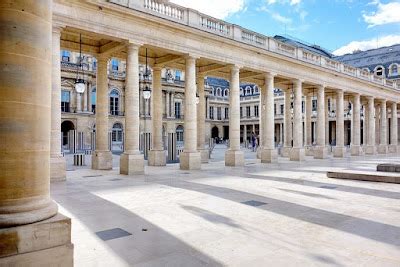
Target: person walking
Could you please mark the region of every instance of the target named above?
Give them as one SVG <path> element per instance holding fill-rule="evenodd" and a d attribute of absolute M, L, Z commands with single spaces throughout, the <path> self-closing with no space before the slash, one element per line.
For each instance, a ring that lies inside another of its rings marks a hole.
<path fill-rule="evenodd" d="M 253 152 L 255 151 L 256 147 L 256 137 L 253 131 L 251 135 L 252 148 Z"/>

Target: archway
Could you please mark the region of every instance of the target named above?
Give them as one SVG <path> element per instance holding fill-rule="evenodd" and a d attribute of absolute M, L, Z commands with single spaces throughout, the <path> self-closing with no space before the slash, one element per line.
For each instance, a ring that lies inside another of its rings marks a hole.
<path fill-rule="evenodd" d="M 219 130 L 217 126 L 215 126 L 212 128 L 211 135 L 213 139 L 220 137 L 219 136 Z"/>
<path fill-rule="evenodd" d="M 176 131 L 177 138 L 177 142 L 183 142 L 184 140 L 184 127 L 182 125 L 178 125 L 180 126 L 177 126 Z"/>
<path fill-rule="evenodd" d="M 63 146 L 67 146 L 68 144 L 68 132 L 72 130 L 75 130 L 75 127 L 72 121 L 67 120 L 67 121 L 62 122 L 61 126 L 62 136 L 62 144 Z"/>
<path fill-rule="evenodd" d="M 123 151 L 123 125 L 120 123 L 114 123 L 112 130 L 112 151 Z"/>

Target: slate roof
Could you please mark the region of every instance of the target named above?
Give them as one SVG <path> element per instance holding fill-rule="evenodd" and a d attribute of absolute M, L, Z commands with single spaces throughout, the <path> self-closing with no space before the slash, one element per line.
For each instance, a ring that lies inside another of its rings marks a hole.
<path fill-rule="evenodd" d="M 289 37 L 277 35 L 273 38 L 284 43 L 300 48 L 304 49 L 313 53 L 314 53 L 327 57 L 331 58 L 334 56 L 329 51 L 317 45 L 312 45 L 305 42 L 297 39 L 293 37 Z"/>

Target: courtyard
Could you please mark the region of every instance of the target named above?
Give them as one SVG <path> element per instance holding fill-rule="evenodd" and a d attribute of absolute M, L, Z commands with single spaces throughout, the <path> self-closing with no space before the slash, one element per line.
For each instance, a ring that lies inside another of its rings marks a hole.
<path fill-rule="evenodd" d="M 373 171 L 377 163 L 398 162 L 398 155 L 349 157 L 342 159 L 317 160 L 307 156 L 307 162 L 292 162 L 282 157 L 277 164 L 260 164 L 253 152 L 245 151 L 246 164 L 244 168 L 224 167 L 224 145 L 215 147 L 210 164 L 202 165 L 202 171 L 179 171 L 179 164 L 172 164 L 165 167 L 146 167 L 146 176 L 121 176 L 117 166 L 119 157 L 114 154 L 114 169 L 109 171 L 90 170 L 90 166 L 74 167 L 68 155 L 67 181 L 51 183 L 51 196 L 59 205 L 60 212 L 72 219 L 72 242 L 74 246 L 74 262 L 76 266 L 294 266 L 400 266 L 400 185 L 331 179 L 326 178 L 326 170 L 360 170 Z"/>

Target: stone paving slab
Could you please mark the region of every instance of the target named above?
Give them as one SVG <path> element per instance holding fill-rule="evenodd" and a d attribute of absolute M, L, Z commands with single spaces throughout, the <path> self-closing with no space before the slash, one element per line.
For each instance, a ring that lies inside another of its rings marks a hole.
<path fill-rule="evenodd" d="M 361 171 L 335 171 L 331 172 L 327 172 L 327 178 L 343 179 L 358 180 L 363 181 L 378 182 L 389 183 L 393 183 L 400 184 L 400 174 L 392 173 L 384 173 Z"/>

